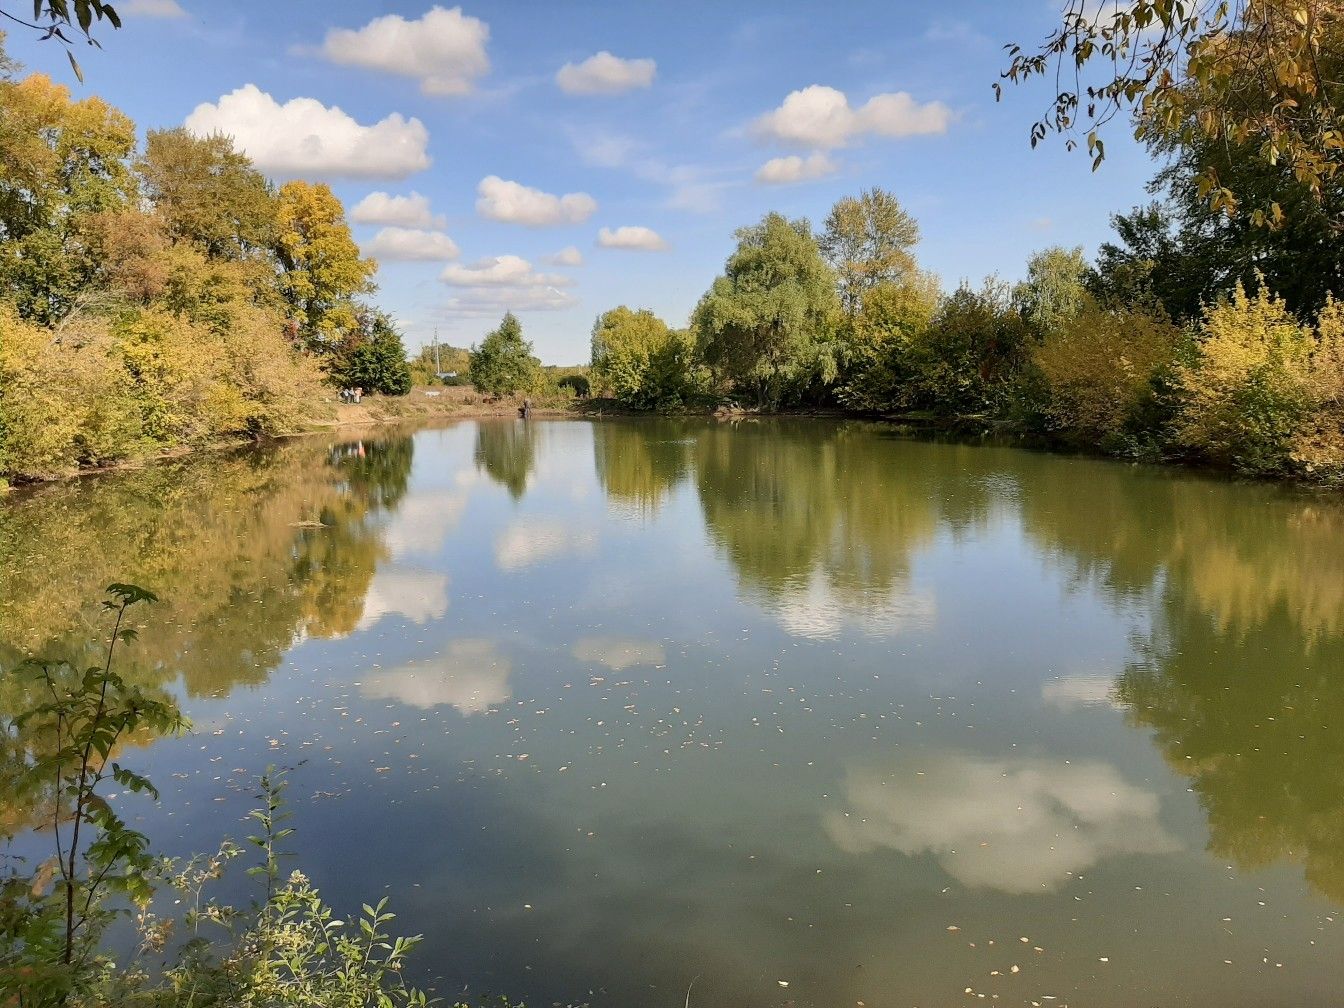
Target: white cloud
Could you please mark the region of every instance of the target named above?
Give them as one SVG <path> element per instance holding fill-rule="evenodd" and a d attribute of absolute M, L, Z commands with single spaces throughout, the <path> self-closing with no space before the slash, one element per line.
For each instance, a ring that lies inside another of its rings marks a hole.
<path fill-rule="evenodd" d="M 477 212 L 484 218 L 531 227 L 541 227 L 580 223 L 590 217 L 598 208 L 597 202 L 587 193 L 571 193 L 559 196 L 491 175 L 483 179 L 478 185 Z"/>
<path fill-rule="evenodd" d="M 658 251 L 666 249 L 668 245 L 656 232 L 649 228 L 640 226 L 622 226 L 615 229 L 604 227 L 600 229 L 597 241 L 599 247 L 641 251 Z"/>
<path fill-rule="evenodd" d="M 498 653 L 493 642 L 482 639 L 463 639 L 451 643 L 445 653 L 421 663 L 412 663 L 364 677 L 360 687 L 361 694 L 372 699 L 390 699 L 421 709 L 451 705 L 465 715 L 481 713 L 508 700 L 512 696 L 508 681 L 512 663 Z"/>
<path fill-rule="evenodd" d="M 825 150 L 843 147 L 866 135 L 894 138 L 944 133 L 953 116 L 947 105 L 936 101 L 920 104 L 906 92 L 879 94 L 860 107 L 852 108 L 844 92 L 825 86 L 813 85 L 789 94 L 780 107 L 756 120 L 754 130 L 760 136 L 790 145 Z"/>
<path fill-rule="evenodd" d="M 129 0 L 129 2 L 120 2 L 115 5 L 119 15 L 134 17 L 159 18 L 173 19 L 186 17 L 187 13 L 176 0 Z"/>
<path fill-rule="evenodd" d="M 554 287 L 519 287 L 498 286 L 466 288 L 439 306 L 436 314 L 445 319 L 464 317 L 489 317 L 496 318 L 506 311 L 518 313 L 534 311 L 560 311 L 571 307 L 578 303 L 574 297 Z"/>
<path fill-rule="evenodd" d="M 380 261 L 443 261 L 455 259 L 459 254 L 458 245 L 444 232 L 400 227 L 387 227 L 380 230 L 363 249 L 367 254 Z"/>
<path fill-rule="evenodd" d="M 838 593 L 831 579 L 820 570 L 813 570 L 805 584 L 796 583 L 766 600 L 763 607 L 774 611 L 781 626 L 791 635 L 817 640 L 832 639 L 851 627 L 871 636 L 888 637 L 913 630 L 926 629 L 935 623 L 937 612 L 934 596 L 916 594 L 905 585 L 894 586 L 889 592 L 877 593 L 862 598 Z"/>
<path fill-rule="evenodd" d="M 607 637 L 591 637 L 579 640 L 572 649 L 575 657 L 580 661 L 601 664 L 615 672 L 637 665 L 663 665 L 666 660 L 665 648 L 657 642 Z"/>
<path fill-rule="evenodd" d="M 1020 895 L 1050 890 L 1110 856 L 1171 853 L 1180 847 L 1160 824 L 1158 796 L 1126 782 L 1112 766 L 1100 762 L 1066 763 L 1041 759 L 989 760 L 955 751 L 907 764 L 888 774 L 869 770 L 847 773 L 842 792 L 850 808 L 825 815 L 825 830 L 842 850 L 858 854 L 888 848 L 909 856 L 932 855 L 947 873 L 965 885 Z"/>
<path fill-rule="evenodd" d="M 1062 677 L 1042 683 L 1041 690 L 1042 699 L 1045 704 L 1062 709 L 1081 707 L 1111 706 L 1117 709 L 1124 709 L 1115 694 L 1115 680 L 1113 676 L 1084 674 Z"/>
<path fill-rule="evenodd" d="M 322 47 L 322 54 L 334 62 L 417 79 L 424 94 L 438 96 L 465 95 L 473 90 L 475 81 L 490 69 L 486 49 L 490 29 L 483 21 L 463 14 L 460 7 L 450 9 L 434 6 L 419 20 L 409 20 L 394 14 L 376 18 L 360 29 L 330 29 Z"/>
<path fill-rule="evenodd" d="M 449 533 L 457 526 L 468 500 L 468 490 L 440 491 L 412 492 L 403 498 L 387 524 L 384 534 L 384 542 L 390 555 L 396 559 L 438 553 Z M 469 475 L 474 476 L 474 470 L 468 470 Z"/>
<path fill-rule="evenodd" d="M 623 59 L 604 50 L 578 64 L 567 63 L 557 73 L 555 79 L 560 89 L 569 94 L 613 94 L 638 88 L 647 88 L 652 84 L 656 71 L 656 61 L 647 58 Z"/>
<path fill-rule="evenodd" d="M 575 529 L 559 521 L 534 520 L 519 520 L 507 527 L 495 542 L 495 561 L 500 570 L 511 573 L 569 554 L 589 551 L 597 543 L 594 532 Z"/>
<path fill-rule="evenodd" d="M 399 615 L 416 624 L 422 624 L 444 616 L 449 606 L 448 593 L 448 576 L 439 572 L 394 567 L 378 569 L 364 599 L 363 611 L 357 628 L 363 630 L 376 625 L 384 616 Z"/>
<path fill-rule="evenodd" d="M 578 248 L 572 245 L 546 257 L 544 261 L 551 265 L 565 267 L 575 267 L 582 266 L 584 261 L 582 254 Z"/>
<path fill-rule="evenodd" d="M 755 180 L 763 184 L 787 184 L 819 179 L 835 173 L 840 167 L 824 153 L 816 152 L 804 158 L 797 155 L 774 158 L 765 163 L 755 174 Z"/>
<path fill-rule="evenodd" d="M 428 168 L 431 162 L 427 153 L 428 131 L 418 119 L 393 114 L 372 125 L 362 125 L 336 106 L 328 107 L 313 98 L 295 98 L 282 105 L 254 84 L 247 84 L 212 103 L 200 103 L 184 122 L 187 129 L 200 137 L 218 133 L 233 137 L 236 148 L 248 155 L 260 170 L 278 176 L 377 178 L 399 178 Z"/>
<path fill-rule="evenodd" d="M 431 213 L 429 198 L 416 192 L 403 196 L 376 191 L 365 196 L 350 212 L 351 219 L 356 223 L 389 225 L 405 227 L 441 229 L 446 226 L 445 217 Z"/>
<path fill-rule="evenodd" d="M 469 265 L 454 264 L 446 267 L 440 275 L 440 280 L 448 285 L 468 287 L 486 286 L 530 287 L 563 286 L 573 283 L 570 278 L 559 274 L 537 273 L 527 260 L 515 255 L 502 255 L 483 259 Z"/>

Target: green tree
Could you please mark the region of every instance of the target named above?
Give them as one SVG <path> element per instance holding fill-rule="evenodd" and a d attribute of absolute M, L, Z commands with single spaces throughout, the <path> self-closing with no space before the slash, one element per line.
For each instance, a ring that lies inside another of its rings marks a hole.
<path fill-rule="evenodd" d="M 359 330 L 336 351 L 329 370 L 331 383 L 344 388 L 358 388 L 387 395 L 399 396 L 407 394 L 411 389 L 412 377 L 401 336 L 384 312 L 373 312 L 362 318 Z"/>
<path fill-rule="evenodd" d="M 137 187 L 126 163 L 135 145 L 134 126 L 126 116 L 96 97 L 72 101 L 68 90 L 39 73 L 20 80 L 0 80 L 0 212 L 0 294 L 14 301 L 21 316 L 47 325 L 61 322 L 89 299 L 100 267 L 88 232 L 92 221 L 100 214 L 129 209 Z"/>
<path fill-rule="evenodd" d="M 649 310 L 633 311 L 623 305 L 605 313 L 596 320 L 592 334 L 592 366 L 594 379 L 606 387 L 619 402 L 634 409 L 650 410 L 673 407 L 681 404 L 691 384 L 694 346 L 685 334 L 674 331 Z"/>
<path fill-rule="evenodd" d="M 830 211 L 819 244 L 824 257 L 835 271 L 841 305 L 848 314 L 853 315 L 860 311 L 866 291 L 880 284 L 901 284 L 907 282 L 917 269 L 912 250 L 919 240 L 919 227 L 914 218 L 902 208 L 894 195 L 875 186 L 856 197 L 848 196 L 838 201 Z"/>
<path fill-rule="evenodd" d="M 944 301 L 927 330 L 914 342 L 911 352 L 914 375 L 909 404 L 946 416 L 1002 414 L 1016 401 L 1033 337 L 1030 327 L 1014 307 L 1008 286 L 989 277 L 977 291 L 964 284 Z"/>
<path fill-rule="evenodd" d="M 758 407 L 772 408 L 816 382 L 829 385 L 836 375 L 831 338 L 838 308 L 834 275 L 823 259 L 807 220 L 790 221 L 775 212 L 765 216 L 759 224 L 737 230 L 738 247 L 727 261 L 724 274 L 717 279 L 695 308 L 691 321 L 700 357 L 735 393 L 749 395 Z"/>
<path fill-rule="evenodd" d="M 378 265 L 371 259 L 362 258 L 344 215 L 344 207 L 327 185 L 292 180 L 280 188 L 277 198 L 275 250 L 280 266 L 279 289 L 302 338 L 314 349 L 326 351 L 355 329 L 357 322 L 356 298 L 374 291 L 371 279 Z"/>
<path fill-rule="evenodd" d="M 1031 255 L 1028 263 L 1026 279 L 1014 289 L 1014 299 L 1028 322 L 1040 333 L 1052 332 L 1073 319 L 1082 308 L 1086 297 L 1085 279 L 1088 268 L 1081 246 L 1068 251 L 1059 247 L 1052 247 Z"/>
<path fill-rule="evenodd" d="M 479 345 L 472 348 L 469 360 L 469 376 L 472 383 L 479 391 L 491 395 L 507 395 L 534 389 L 540 380 L 540 362 L 532 353 L 532 345 L 523 338 L 521 326 L 513 312 L 506 312 L 499 327 L 487 334 Z"/>
<path fill-rule="evenodd" d="M 148 132 L 144 155 L 135 163 L 144 195 L 161 215 L 168 233 L 175 239 L 195 242 L 212 259 L 238 259 L 269 253 L 275 241 L 277 210 L 271 186 L 226 136 L 197 137 L 180 128 Z"/>
<path fill-rule="evenodd" d="M 841 330 L 841 378 L 837 388 L 837 399 L 850 408 L 871 412 L 889 411 L 908 405 L 915 376 L 912 353 L 917 341 L 926 332 L 938 309 L 940 296 L 936 277 L 916 271 L 899 281 L 879 283 L 865 291 L 859 312 L 847 319 Z"/>

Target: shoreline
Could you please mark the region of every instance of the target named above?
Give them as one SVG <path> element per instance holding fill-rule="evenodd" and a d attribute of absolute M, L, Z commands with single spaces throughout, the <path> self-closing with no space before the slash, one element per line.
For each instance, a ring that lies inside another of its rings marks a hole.
<path fill-rule="evenodd" d="M 852 412 L 841 409 L 813 409 L 764 412 L 750 409 L 690 408 L 664 413 L 627 410 L 609 398 L 546 400 L 532 406 L 532 416 L 540 420 L 663 417 L 671 419 L 697 417 L 729 422 L 786 418 L 848 420 L 887 424 L 911 438 L 950 439 L 971 443 L 988 441 L 1007 447 L 1062 456 L 1074 456 L 1242 482 L 1268 484 L 1322 492 L 1339 492 L 1339 484 L 1289 477 L 1257 477 L 1181 459 L 1135 459 L 1110 454 L 1081 445 L 987 425 L 982 418 L 967 418 L 941 423 L 925 415 L 894 415 Z M 517 418 L 523 397 L 488 399 L 466 385 L 438 389 L 414 388 L 404 397 L 367 396 L 358 405 L 331 401 L 329 416 L 311 421 L 304 429 L 259 439 L 237 436 L 191 445 L 178 445 L 153 454 L 78 469 L 43 478 L 8 481 L 0 475 L 0 503 L 14 493 L 32 492 L 44 487 L 117 472 L 134 471 L 199 454 L 237 450 L 318 435 L 462 420 Z"/>

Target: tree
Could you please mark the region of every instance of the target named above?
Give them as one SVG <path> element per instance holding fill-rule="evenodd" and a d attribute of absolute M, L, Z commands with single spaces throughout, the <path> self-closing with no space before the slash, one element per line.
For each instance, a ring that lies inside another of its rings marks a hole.
<path fill-rule="evenodd" d="M 1000 413 L 1014 400 L 1035 335 L 1013 304 L 1009 287 L 992 277 L 986 279 L 978 291 L 964 285 L 944 300 L 930 326 L 914 342 L 910 352 L 914 376 L 908 405 L 951 417 Z"/>
<path fill-rule="evenodd" d="M 1292 437 L 1307 406 L 1305 384 L 1312 339 L 1281 301 L 1262 287 L 1252 298 L 1239 286 L 1230 302 L 1206 309 L 1202 323 L 1198 359 L 1177 372 L 1184 400 L 1177 433 L 1183 442 L 1211 459 L 1249 473 L 1275 473 L 1287 469 Z"/>
<path fill-rule="evenodd" d="M 675 332 L 649 310 L 634 311 L 622 305 L 599 316 L 592 331 L 592 365 L 594 378 L 609 389 L 613 397 L 623 404 L 635 409 L 650 410 L 678 406 L 683 401 L 691 382 L 694 346 L 686 334 Z"/>
<path fill-rule="evenodd" d="M 86 228 L 93 215 L 130 209 L 136 186 L 126 162 L 135 145 L 134 125 L 126 116 L 96 97 L 71 102 L 69 90 L 36 73 L 20 81 L 0 80 L 0 230 L 0 292 L 14 300 L 22 317 L 53 325 L 70 314 L 89 291 L 100 264 L 90 252 Z"/>
<path fill-rule="evenodd" d="M 1041 344 L 1033 349 L 1032 357 L 1049 387 L 1045 413 L 1052 426 L 1112 440 L 1140 422 L 1155 398 L 1158 375 L 1174 366 L 1181 333 L 1166 317 L 1140 306 L 1106 307 L 1086 296 L 1074 316 L 1045 330 Z"/>
<path fill-rule="evenodd" d="M 279 289 L 298 331 L 311 348 L 321 351 L 331 348 L 357 327 L 356 297 L 374 291 L 371 279 L 377 267 L 375 260 L 362 258 L 345 219 L 343 205 L 327 185 L 292 180 L 280 188 L 277 200 L 275 250 L 280 266 Z"/>
<path fill-rule="evenodd" d="M 384 312 L 373 312 L 364 316 L 357 334 L 346 341 L 335 354 L 329 370 L 329 376 L 332 383 L 343 388 L 358 388 L 387 395 L 401 396 L 410 392 L 412 382 L 411 373 L 401 336 Z"/>
<path fill-rule="evenodd" d="M 941 297 L 936 277 L 916 271 L 900 281 L 879 283 L 865 291 L 860 310 L 841 327 L 841 376 L 837 390 L 837 399 L 851 408 L 873 412 L 889 411 L 905 405 L 914 378 L 911 351 L 917 340 L 925 333 L 936 314 Z"/>
<path fill-rule="evenodd" d="M 539 381 L 541 373 L 539 360 L 533 356 L 531 344 L 524 340 L 520 323 L 511 312 L 506 312 L 499 327 L 487 334 L 479 345 L 472 348 L 469 360 L 469 377 L 476 389 L 489 395 L 507 395 L 534 389 Z"/>
<path fill-rule="evenodd" d="M 1037 51 L 1010 45 L 1011 62 L 1001 76 L 1014 83 L 1073 74 L 1073 89 L 1054 87 L 1050 111 L 1030 127 L 1033 147 L 1050 132 L 1065 134 L 1072 149 L 1076 133 L 1085 130 L 1095 170 L 1106 153 L 1100 131 L 1122 111 L 1135 110 L 1140 139 L 1156 131 L 1177 129 L 1184 141 L 1251 147 L 1262 164 L 1281 168 L 1318 200 L 1344 163 L 1344 95 L 1339 70 L 1344 64 L 1344 3 L 1337 0 L 1126 0 L 1100 10 L 1087 0 L 1068 0 L 1061 25 Z M 1208 196 L 1213 209 L 1236 210 L 1241 199 L 1212 163 L 1202 165 L 1193 180 L 1200 196 Z M 1282 209 L 1276 200 L 1254 207 L 1256 221 L 1280 219 Z M 1103 68 L 1097 83 L 1083 85 L 1084 75 L 1100 64 Z"/>
<path fill-rule="evenodd" d="M 902 208 L 894 195 L 875 186 L 856 197 L 844 197 L 832 207 L 819 242 L 822 253 L 836 273 L 841 306 L 852 316 L 859 311 L 866 291 L 879 284 L 900 284 L 915 272 L 916 266 L 911 250 L 919 241 L 919 229 L 916 220 Z"/>
<path fill-rule="evenodd" d="M 229 137 L 221 135 L 200 138 L 178 128 L 147 133 L 145 153 L 136 164 L 144 195 L 163 218 L 166 229 L 174 239 L 196 242 L 211 259 L 240 259 L 268 253 L 275 242 L 276 210 L 274 193 L 264 176 L 253 168 L 249 158 L 235 150 Z"/>
<path fill-rule="evenodd" d="M 835 365 L 828 352 L 837 309 L 834 273 L 826 266 L 807 220 L 790 221 L 774 212 L 757 224 L 737 231 L 738 248 L 727 260 L 724 274 L 717 279 L 695 308 L 691 321 L 700 356 L 719 378 L 735 390 L 750 395 L 759 407 L 774 407 L 815 379 L 828 384 L 835 376 Z"/>
<path fill-rule="evenodd" d="M 1051 332 L 1073 319 L 1082 308 L 1086 295 L 1084 279 L 1088 268 L 1081 246 L 1068 251 L 1057 246 L 1033 254 L 1028 263 L 1026 280 L 1018 285 L 1014 292 L 1014 299 L 1028 322 L 1040 333 Z"/>

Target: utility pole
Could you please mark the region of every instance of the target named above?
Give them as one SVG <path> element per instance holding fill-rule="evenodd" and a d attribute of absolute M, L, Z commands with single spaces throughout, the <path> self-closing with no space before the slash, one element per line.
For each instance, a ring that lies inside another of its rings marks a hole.
<path fill-rule="evenodd" d="M 434 331 L 433 342 L 435 373 L 436 378 L 442 371 L 440 364 L 439 346 L 437 332 L 437 327 Z"/>

